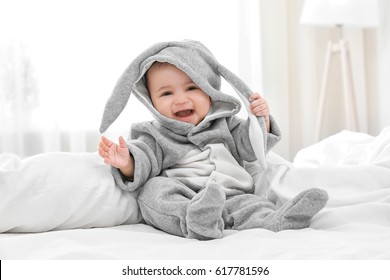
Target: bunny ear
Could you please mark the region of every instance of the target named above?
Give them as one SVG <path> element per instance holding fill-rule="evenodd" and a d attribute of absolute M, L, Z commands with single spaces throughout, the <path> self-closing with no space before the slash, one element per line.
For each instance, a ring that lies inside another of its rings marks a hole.
<path fill-rule="evenodd" d="M 130 66 L 123 74 L 117 83 L 111 95 L 107 101 L 105 106 L 101 123 L 99 131 L 103 134 L 108 128 L 118 117 L 124 109 L 130 97 L 131 92 L 134 81 L 130 71 L 129 70 Z"/>
<path fill-rule="evenodd" d="M 108 128 L 119 116 L 126 106 L 129 100 L 131 92 L 134 92 L 136 82 L 140 79 L 143 70 L 141 65 L 145 59 L 156 54 L 161 50 L 169 46 L 170 42 L 163 42 L 155 44 L 137 56 L 126 69 L 116 84 L 113 91 L 111 95 L 107 101 L 105 106 L 102 119 L 101 124 L 99 129 L 100 133 L 104 133 Z"/>
<path fill-rule="evenodd" d="M 243 102 L 247 111 L 250 120 L 249 129 L 249 136 L 251 144 L 260 165 L 264 169 L 268 168 L 267 167 L 265 147 L 266 140 L 264 131 L 266 130 L 266 126 L 265 122 L 264 117 L 258 117 L 251 113 L 250 106 L 249 98 L 252 93 L 251 89 L 237 76 L 225 67 L 219 64 L 218 69 L 221 75 L 234 89 Z"/>

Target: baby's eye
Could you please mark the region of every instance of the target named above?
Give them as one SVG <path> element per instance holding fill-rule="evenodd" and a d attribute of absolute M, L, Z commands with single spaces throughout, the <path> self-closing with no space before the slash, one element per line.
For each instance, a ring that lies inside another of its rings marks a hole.
<path fill-rule="evenodd" d="M 187 89 L 189 91 L 196 90 L 199 88 L 195 86 L 189 86 Z"/>
<path fill-rule="evenodd" d="M 168 96 L 172 94 L 171 92 L 167 91 L 168 92 L 164 92 L 160 95 L 163 96 Z"/>

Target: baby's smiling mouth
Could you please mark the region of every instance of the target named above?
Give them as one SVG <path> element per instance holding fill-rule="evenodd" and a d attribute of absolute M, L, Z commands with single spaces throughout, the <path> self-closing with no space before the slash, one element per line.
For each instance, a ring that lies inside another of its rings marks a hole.
<path fill-rule="evenodd" d="M 187 117 L 193 114 L 194 110 L 190 109 L 186 110 L 184 110 L 176 112 L 175 115 L 177 117 L 182 118 Z"/>

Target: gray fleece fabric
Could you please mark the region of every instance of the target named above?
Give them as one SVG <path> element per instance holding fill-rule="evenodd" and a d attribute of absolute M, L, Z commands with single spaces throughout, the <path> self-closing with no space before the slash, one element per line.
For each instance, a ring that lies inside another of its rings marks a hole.
<path fill-rule="evenodd" d="M 249 112 L 249 97 L 252 92 L 245 83 L 218 62 L 207 48 L 199 42 L 191 41 L 160 42 L 152 46 L 137 57 L 124 72 L 117 83 L 111 96 L 106 104 L 100 129 L 103 134 L 124 109 L 132 92 L 150 111 L 156 120 L 133 124 L 127 142 L 135 163 L 134 176 L 126 179 L 116 168 L 111 169 L 117 185 L 124 190 L 139 192 L 138 202 L 145 222 L 155 227 L 175 235 L 202 240 L 222 238 L 224 229 L 234 229 L 241 230 L 253 228 L 262 228 L 274 231 L 303 228 L 309 226 L 311 218 L 326 205 L 328 197 L 326 192 L 318 189 L 310 189 L 300 194 L 277 210 L 268 199 L 253 194 L 231 186 L 227 189 L 222 181 L 208 180 L 205 185 L 199 185 L 193 180 L 184 176 L 174 178 L 163 175 L 164 171 L 175 167 L 191 151 L 205 152 L 211 144 L 221 143 L 232 156 L 238 165 L 245 168 L 246 163 L 258 162 L 258 167 L 264 170 L 267 166 L 265 158 L 266 153 L 281 139 L 280 129 L 272 116 L 270 116 L 271 132 L 266 131 L 263 117 L 257 117 L 249 113 L 246 121 L 235 116 L 241 108 L 240 102 L 233 96 L 220 92 L 221 77 L 225 78 L 240 98 Z M 145 82 L 144 75 L 155 61 L 169 63 L 177 67 L 185 73 L 211 98 L 212 106 L 209 113 L 201 123 L 194 125 L 164 117 L 153 107 Z"/>
<path fill-rule="evenodd" d="M 223 238 L 223 229 L 243 230 L 257 228 L 262 228 L 276 232 L 286 230 L 307 228 L 310 224 L 311 218 L 325 206 L 329 196 L 324 190 L 313 188 L 304 191 L 278 209 L 276 209 L 274 204 L 264 197 L 243 193 L 230 196 L 226 196 L 218 185 L 211 184 L 207 186 L 198 193 L 182 182 L 167 178 L 157 177 L 148 182 L 140 193 L 139 200 L 142 213 L 144 218 L 149 224 L 175 235 L 204 240 Z"/>

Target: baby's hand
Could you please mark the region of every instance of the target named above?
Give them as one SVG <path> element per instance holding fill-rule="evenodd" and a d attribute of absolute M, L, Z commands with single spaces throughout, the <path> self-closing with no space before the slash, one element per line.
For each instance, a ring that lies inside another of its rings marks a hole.
<path fill-rule="evenodd" d="M 122 136 L 119 137 L 119 145 L 114 143 L 105 137 L 103 135 L 99 144 L 99 155 L 103 158 L 105 163 L 119 169 L 124 169 L 129 166 L 130 158 L 130 154 L 126 143 Z"/>
<path fill-rule="evenodd" d="M 269 116 L 269 107 L 267 101 L 257 93 L 253 93 L 250 97 L 250 102 L 251 100 L 250 107 L 251 111 L 254 115 L 259 116 L 263 116 L 266 118 L 270 117 Z"/>
<path fill-rule="evenodd" d="M 264 117 L 266 125 L 266 129 L 269 133 L 271 129 L 270 126 L 270 121 L 269 116 L 270 112 L 268 104 L 266 100 L 257 93 L 253 93 L 250 97 L 250 101 L 251 101 L 250 105 L 250 109 L 253 114 L 259 117 L 262 116 Z"/>

